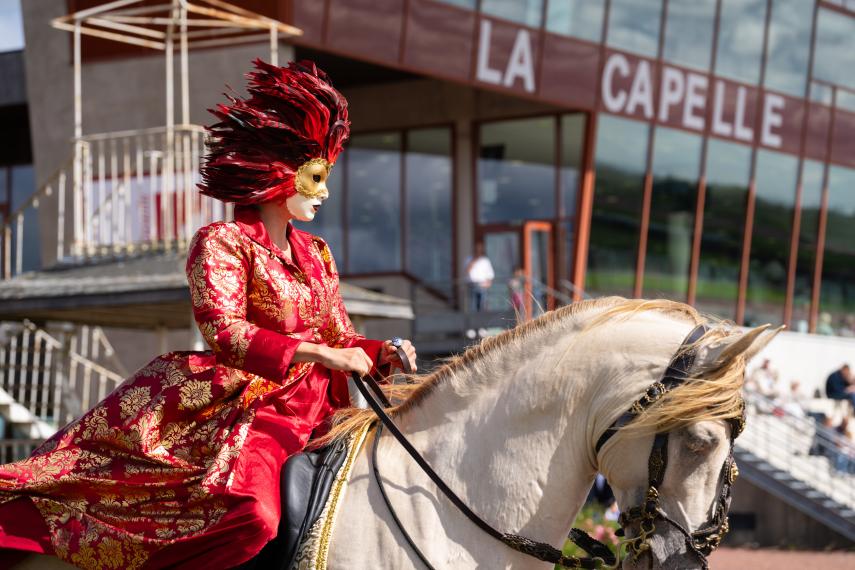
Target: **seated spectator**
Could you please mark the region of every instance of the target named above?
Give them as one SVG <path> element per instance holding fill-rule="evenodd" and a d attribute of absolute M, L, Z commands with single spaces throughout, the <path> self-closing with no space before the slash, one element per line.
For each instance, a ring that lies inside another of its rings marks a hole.
<path fill-rule="evenodd" d="M 848 364 L 844 364 L 841 368 L 829 375 L 826 381 L 826 396 L 831 399 L 836 400 L 848 400 L 854 409 L 855 407 L 855 385 L 853 385 L 853 380 L 851 370 Z"/>
<path fill-rule="evenodd" d="M 843 438 L 837 444 L 837 450 L 833 459 L 835 468 L 840 472 L 849 473 L 855 473 L 855 445 L 853 445 L 853 435 L 848 426 L 849 418 L 845 416 L 839 425 L 833 429 Z"/>
<path fill-rule="evenodd" d="M 831 417 L 821 413 L 821 419 L 817 421 L 817 425 L 809 451 L 809 455 L 822 456 L 832 458 L 834 454 L 832 446 L 830 444 L 828 433 L 833 431 L 835 427 Z"/>
<path fill-rule="evenodd" d="M 793 380 L 790 384 L 790 390 L 778 399 L 778 403 L 785 413 L 798 417 L 806 417 L 806 413 L 804 405 L 804 397 L 799 390 L 800 386 L 800 382 L 797 380 Z"/>
<path fill-rule="evenodd" d="M 765 413 L 774 413 L 774 404 L 767 400 L 774 400 L 779 396 L 777 384 L 778 374 L 772 367 L 769 359 L 764 359 L 761 366 L 755 369 L 748 377 L 745 386 L 747 390 L 763 396 L 766 400 L 756 402 L 755 405 L 758 412 Z"/>

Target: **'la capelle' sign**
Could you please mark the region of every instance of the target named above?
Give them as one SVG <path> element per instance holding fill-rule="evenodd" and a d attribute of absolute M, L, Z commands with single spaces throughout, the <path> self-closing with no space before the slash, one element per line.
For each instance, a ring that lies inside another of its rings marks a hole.
<path fill-rule="evenodd" d="M 689 130 L 704 131 L 706 124 L 707 109 L 712 91 L 712 109 L 710 129 L 713 134 L 750 143 L 754 140 L 755 132 L 749 119 L 754 110 L 749 108 L 748 87 L 716 79 L 711 91 L 707 75 L 684 70 L 666 65 L 662 67 L 659 85 L 658 109 L 654 95 L 651 63 L 639 58 L 634 68 L 625 54 L 612 52 L 606 60 L 601 77 L 601 94 L 603 107 L 610 112 L 634 115 L 641 113 L 648 121 L 655 118 L 664 123 L 676 123 Z M 760 108 L 759 133 L 759 143 L 771 147 L 780 148 L 783 142 L 780 132 L 784 118 L 783 111 L 786 103 L 785 98 L 775 93 L 763 92 Z"/>

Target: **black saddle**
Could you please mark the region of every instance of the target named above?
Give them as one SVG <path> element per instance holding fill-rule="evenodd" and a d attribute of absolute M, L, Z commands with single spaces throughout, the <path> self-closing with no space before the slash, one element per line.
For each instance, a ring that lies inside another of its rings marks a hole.
<path fill-rule="evenodd" d="M 317 520 L 325 505 L 335 478 L 346 458 L 348 449 L 346 441 L 339 441 L 331 445 L 314 451 L 300 453 L 290 457 L 282 468 L 280 481 L 281 485 L 281 508 L 282 514 L 276 538 L 270 541 L 254 558 L 239 566 L 237 570 L 290 570 L 294 564 L 302 538 Z"/>

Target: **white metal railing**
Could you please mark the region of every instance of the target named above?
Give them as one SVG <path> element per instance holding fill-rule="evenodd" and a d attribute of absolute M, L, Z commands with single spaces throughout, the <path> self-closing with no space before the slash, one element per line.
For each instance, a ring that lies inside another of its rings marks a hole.
<path fill-rule="evenodd" d="M 81 351 L 88 354 L 105 352 L 106 357 L 112 357 L 112 349 L 100 329 L 85 328 L 82 333 L 73 334 L 65 333 L 61 341 L 46 331 L 26 321 L 19 331 L 10 335 L 7 343 L 0 347 L 0 386 L 19 404 L 25 407 L 32 415 L 56 428 L 74 419 L 89 409 L 123 381 L 123 376 L 86 356 Z"/>
<path fill-rule="evenodd" d="M 101 258 L 120 257 L 148 251 L 184 251 L 197 228 L 213 221 L 230 217 L 232 212 L 221 202 L 200 195 L 196 187 L 199 180 L 199 168 L 204 155 L 205 130 L 194 124 L 83 136 L 75 141 L 72 159 L 61 167 L 32 197 L 5 218 L 2 225 L 3 261 L 2 276 L 7 279 L 34 265 L 26 256 L 44 257 L 45 263 L 38 262 L 39 267 L 50 266 L 52 262 L 81 263 Z M 53 241 L 40 244 L 38 251 L 26 248 L 24 237 L 26 224 L 38 224 L 40 239 Z"/>
<path fill-rule="evenodd" d="M 786 472 L 796 479 L 850 508 L 855 508 L 855 476 L 847 471 L 851 462 L 855 462 L 855 446 L 845 437 L 819 424 L 812 417 L 802 417 L 792 413 L 778 403 L 755 392 L 746 391 L 747 413 L 746 430 L 736 441 L 737 445 L 766 461 L 773 466 Z"/>

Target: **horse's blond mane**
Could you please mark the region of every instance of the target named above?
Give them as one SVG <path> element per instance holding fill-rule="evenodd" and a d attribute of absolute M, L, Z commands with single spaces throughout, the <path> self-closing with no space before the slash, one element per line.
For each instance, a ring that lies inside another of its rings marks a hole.
<path fill-rule="evenodd" d="M 619 297 L 607 297 L 574 303 L 556 310 L 485 340 L 465 350 L 463 354 L 449 358 L 441 367 L 423 377 L 409 377 L 409 383 L 385 385 L 384 390 L 393 401 L 397 400 L 402 402 L 387 411 L 391 417 L 399 416 L 420 405 L 437 387 L 460 371 L 469 367 L 496 351 L 505 349 L 570 318 L 594 311 L 600 311 L 583 324 L 580 334 L 616 318 L 627 319 L 641 312 L 656 311 L 697 325 L 705 321 L 695 309 L 685 304 L 667 300 L 626 299 Z M 667 431 L 694 421 L 732 418 L 741 412 L 741 390 L 746 359 L 739 357 L 716 367 L 664 397 L 624 429 L 635 434 L 648 433 L 659 430 Z M 347 408 L 336 413 L 331 431 L 312 445 L 319 446 L 355 433 L 374 421 L 377 417 L 371 409 Z M 727 335 L 727 329 L 719 327 L 713 329 L 697 342 L 696 346 Z"/>

